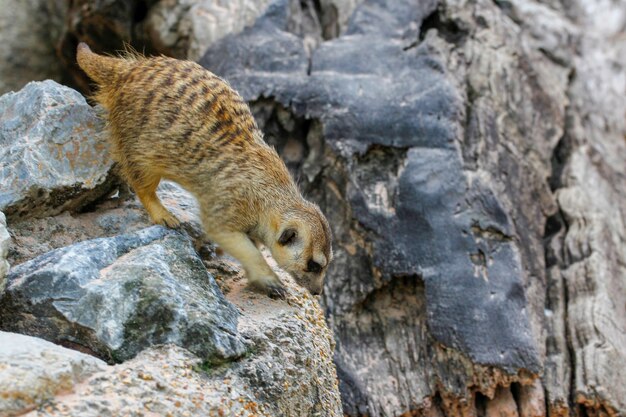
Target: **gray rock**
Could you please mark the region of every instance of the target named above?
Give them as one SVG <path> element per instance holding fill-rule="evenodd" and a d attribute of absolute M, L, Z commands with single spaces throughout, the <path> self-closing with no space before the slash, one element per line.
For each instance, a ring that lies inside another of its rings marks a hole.
<path fill-rule="evenodd" d="M 93 374 L 106 368 L 106 363 L 91 356 L 55 345 L 51 343 L 40 339 L 13 333 L 0 332 L 0 416 L 20 415 L 50 400 L 56 395 L 71 392 L 76 384 L 84 380 Z"/>
<path fill-rule="evenodd" d="M 10 266 L 7 260 L 8 253 L 9 247 L 11 241 L 11 237 L 8 232 L 6 226 L 6 219 L 3 213 L 0 210 L 0 292 L 4 287 L 4 278 L 8 271 Z"/>
<path fill-rule="evenodd" d="M 259 1 L 241 0 L 222 2 L 214 0 L 187 0 L 171 1 L 161 0 L 151 7 L 145 20 L 138 30 L 144 34 L 147 43 L 161 52 L 175 57 L 198 60 L 211 45 L 225 36 L 241 32 L 245 27 L 253 24 L 257 18 L 265 12 L 273 0 L 263 0 Z M 353 10 L 361 1 L 357 0 L 323 0 L 317 9 L 312 2 L 293 3 L 293 8 L 301 10 L 298 21 L 292 21 L 299 32 L 308 37 L 307 42 L 318 44 L 322 38 L 335 37 L 347 27 L 347 22 Z M 309 37 L 314 30 L 318 32 L 315 37 Z"/>
<path fill-rule="evenodd" d="M 243 336 L 249 339 L 253 348 L 245 358 L 220 366 L 206 366 L 201 359 L 180 347 L 169 345 L 148 348 L 135 358 L 96 374 L 75 389 L 75 395 L 59 397 L 50 401 L 47 406 L 26 415 L 53 416 L 68 415 L 86 417 L 106 415 L 134 415 L 147 414 L 164 415 L 302 417 L 342 417 L 336 373 L 332 360 L 333 343 L 331 334 L 325 323 L 322 310 L 316 300 L 296 285 L 287 277 L 282 276 L 291 292 L 288 300 L 273 300 L 246 290 L 244 280 L 234 281 L 228 299 L 240 309 L 241 315 L 239 323 Z"/>
<path fill-rule="evenodd" d="M 55 43 L 60 33 L 65 16 L 65 2 L 61 0 L 28 0 L 17 2 L 9 0 L 0 0 L 0 75 L 0 94 L 21 89 L 26 83 L 35 80 L 53 79 L 59 81 L 63 78 L 62 67 L 56 55 Z"/>
<path fill-rule="evenodd" d="M 87 211 L 79 213 L 65 212 L 59 215 L 37 219 L 17 219 L 11 223 L 10 230 L 12 236 L 8 259 L 11 264 L 17 265 L 54 249 L 70 245 L 75 242 L 102 237 L 110 237 L 139 230 L 152 225 L 145 209 L 136 197 L 118 195 L 100 201 Z M 198 250 L 207 244 L 199 218 L 197 203 L 193 196 L 174 183 L 164 181 L 158 186 L 157 193 L 166 207 L 174 213 L 181 222 L 182 227 L 194 241 L 194 247 Z"/>
<path fill-rule="evenodd" d="M 121 361 L 131 358 L 147 347 L 155 344 L 172 343 L 185 347 L 208 362 L 228 361 L 239 357 L 245 353 L 245 346 L 237 331 L 237 311 L 223 296 L 195 253 L 189 239 L 177 232 L 156 226 L 133 233 L 82 242 L 52 251 L 14 267 L 6 278 L 6 289 L 0 300 L 0 329 L 35 335 L 56 342 L 66 342 L 87 348 L 106 360 Z"/>
<path fill-rule="evenodd" d="M 108 152 L 109 147 L 106 136 L 103 132 L 104 124 L 78 92 L 49 80 L 42 82 L 32 82 L 17 93 L 8 93 L 0 98 L 0 200 L 0 208 L 9 218 L 36 217 L 58 213 L 65 210 L 75 210 L 106 194 L 112 188 L 112 177 L 109 172 L 112 165 Z"/>
<path fill-rule="evenodd" d="M 158 45 L 161 50 L 166 51 L 173 56 L 195 60 L 199 59 L 211 44 L 230 33 L 237 33 L 250 24 L 265 10 L 270 0 L 255 1 L 243 0 L 220 2 L 213 0 L 182 0 L 178 1 L 159 1 L 149 11 L 146 23 L 146 32 L 152 45 Z"/>

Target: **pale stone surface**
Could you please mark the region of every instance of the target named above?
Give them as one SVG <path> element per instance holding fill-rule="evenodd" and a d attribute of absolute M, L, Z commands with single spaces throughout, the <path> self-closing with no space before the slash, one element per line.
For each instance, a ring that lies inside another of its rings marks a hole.
<path fill-rule="evenodd" d="M 0 416 L 19 415 L 51 399 L 56 395 L 72 392 L 75 385 L 93 374 L 106 368 L 106 364 L 102 361 L 91 356 L 72 350 L 61 347 L 41 339 L 17 334 L 0 331 Z"/>
<path fill-rule="evenodd" d="M 517 402 L 520 414 L 520 417 L 541 417 L 546 416 L 546 407 L 544 390 L 541 381 L 537 380 L 531 385 L 527 385 L 519 387 L 519 397 Z"/>
<path fill-rule="evenodd" d="M 38 217 L 58 213 L 65 210 L 76 210 L 110 191 L 112 179 L 109 172 L 113 163 L 108 154 L 109 145 L 104 129 L 104 123 L 78 92 L 48 80 L 41 82 L 32 82 L 16 93 L 8 93 L 0 97 L 0 202 L 0 208 L 8 218 L 27 217 Z"/>
<path fill-rule="evenodd" d="M 570 104 L 565 134 L 556 153 L 554 183 L 559 210 L 550 220 L 551 233 L 548 253 L 551 265 L 548 284 L 550 290 L 548 323 L 550 334 L 545 378 L 550 412 L 556 414 L 570 402 L 578 404 L 590 415 L 626 415 L 626 386 L 623 381 L 626 370 L 626 244 L 626 152 L 626 101 L 624 94 L 626 90 L 626 2 L 579 0 L 573 3 L 569 13 L 575 23 L 583 29 L 574 58 L 569 94 Z"/>
<path fill-rule="evenodd" d="M 56 216 L 37 219 L 14 220 L 11 224 L 10 229 L 13 237 L 8 256 L 10 263 L 17 265 L 51 250 L 67 246 L 80 241 L 101 237 L 108 237 L 140 230 L 152 225 L 145 209 L 134 195 L 115 196 L 102 201 L 87 212 L 79 213 L 71 213 L 65 212 Z M 157 193 L 163 203 L 181 221 L 182 227 L 193 240 L 194 246 L 197 250 L 206 243 L 198 214 L 197 203 L 193 196 L 174 183 L 163 180 L 157 189 Z"/>
<path fill-rule="evenodd" d="M 133 359 L 97 374 L 75 389 L 74 394 L 59 396 L 28 416 L 69 416 L 94 417 L 104 415 L 137 415 L 141 413 L 161 415 L 302 417 L 342 417 L 341 406 L 335 370 L 332 360 L 333 341 L 317 301 L 298 287 L 287 277 L 283 276 L 290 294 L 287 300 L 273 300 L 245 289 L 245 280 L 232 281 L 228 299 L 240 309 L 239 329 L 254 347 L 245 358 L 222 366 L 205 366 L 199 358 L 176 346 L 171 345 L 149 348 Z"/>

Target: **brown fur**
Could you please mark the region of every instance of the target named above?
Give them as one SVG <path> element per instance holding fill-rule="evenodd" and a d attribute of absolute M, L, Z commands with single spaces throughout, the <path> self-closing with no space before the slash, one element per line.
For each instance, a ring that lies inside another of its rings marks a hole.
<path fill-rule="evenodd" d="M 114 155 L 124 177 L 134 190 L 155 223 L 176 227 L 179 221 L 162 205 L 155 192 L 161 178 L 177 182 L 194 195 L 199 202 L 203 226 L 208 237 L 241 262 L 251 283 L 279 296 L 284 295 L 284 288 L 252 241 L 260 242 L 269 248 L 277 263 L 312 293 L 321 293 L 326 268 L 332 259 L 330 227 L 317 206 L 303 199 L 285 165 L 273 148 L 266 144 L 246 103 L 226 82 L 195 63 L 164 57 L 146 58 L 135 53 L 119 58 L 96 55 L 82 42 L 78 47 L 77 58 L 79 65 L 99 86 L 95 99 L 107 110 Z M 310 272 L 311 260 L 321 266 L 321 271 Z M 288 243 L 279 241 L 294 234 Z"/>

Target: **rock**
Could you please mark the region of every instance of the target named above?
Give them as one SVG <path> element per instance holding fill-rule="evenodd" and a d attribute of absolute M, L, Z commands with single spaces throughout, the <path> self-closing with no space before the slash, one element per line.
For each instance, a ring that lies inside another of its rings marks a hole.
<path fill-rule="evenodd" d="M 34 335 L 56 342 L 82 347 L 109 361 L 122 361 L 133 357 L 146 347 L 163 343 L 175 343 L 188 349 L 210 363 L 232 360 L 242 356 L 246 351 L 244 343 L 237 331 L 237 313 L 234 307 L 226 301 L 193 249 L 190 240 L 181 234 L 158 226 L 154 226 L 134 233 L 86 241 L 52 251 L 14 267 L 6 278 L 6 289 L 0 300 L 0 329 Z"/>
<path fill-rule="evenodd" d="M 4 416 L 13 415 L 20 415 L 50 400 L 56 395 L 67 393 L 73 390 L 74 386 L 91 375 L 106 368 L 106 364 L 100 360 L 88 355 L 58 346 L 43 340 L 27 336 L 12 333 L 0 332 L 0 415 Z"/>
<path fill-rule="evenodd" d="M 226 2 L 217 2 L 213 0 L 183 0 L 177 1 L 161 0 L 150 9 L 145 24 L 148 44 L 155 46 L 161 51 L 175 57 L 179 58 L 195 60 L 199 59 L 210 45 L 219 39 L 231 33 L 237 33 L 250 24 L 265 10 L 270 0 L 255 1 L 247 0 L 241 0 Z"/>
<path fill-rule="evenodd" d="M 244 280 L 233 282 L 233 288 L 228 297 L 241 311 L 239 326 L 243 335 L 254 347 L 245 358 L 220 366 L 203 365 L 202 360 L 180 347 L 169 345 L 148 348 L 133 359 L 95 375 L 76 388 L 73 395 L 59 397 L 49 402 L 47 407 L 28 415 L 56 416 L 67 415 L 83 416 L 152 414 L 161 415 L 175 415 L 299 417 L 318 416 L 338 417 L 342 415 L 335 371 L 332 361 L 332 337 L 324 321 L 323 313 L 316 300 L 299 288 L 287 277 L 282 276 L 292 294 L 288 300 L 273 300 L 246 290 Z"/>
<path fill-rule="evenodd" d="M 320 5 L 317 11 L 322 29 L 323 39 L 331 39 L 337 37 L 346 31 L 350 19 L 355 8 L 363 2 L 363 0 L 320 0 Z"/>
<path fill-rule="evenodd" d="M 11 241 L 11 237 L 8 232 L 6 226 L 6 219 L 3 213 L 0 211 L 0 291 L 4 286 L 4 278 L 8 271 L 10 266 L 7 260 L 8 252 Z"/>
<path fill-rule="evenodd" d="M 104 124 L 79 93 L 50 80 L 30 83 L 17 93 L 9 93 L 0 97 L 0 158 L 2 162 L 0 169 L 0 208 L 9 219 L 40 217 L 68 210 L 77 210 L 109 192 L 113 185 L 113 178 L 110 172 L 112 161 L 108 155 L 109 147 L 106 136 L 103 132 Z"/>
<path fill-rule="evenodd" d="M 35 80 L 53 79 L 59 82 L 63 77 L 63 69 L 56 56 L 55 49 L 55 42 L 63 25 L 65 17 L 65 1 L 61 0 L 44 1 L 40 0 L 29 0 L 17 2 L 9 0 L 0 0 L 0 29 L 2 27 L 0 47 L 0 94 L 21 89 L 27 82 Z"/>
<path fill-rule="evenodd" d="M 624 212 L 623 184 L 625 167 L 623 78 L 624 18 L 616 3 L 593 6 L 586 0 L 576 0 L 572 6 L 526 0 L 491 2 L 366 0 L 356 7 L 345 30 L 335 38 L 322 37 L 310 26 L 297 26 L 306 10 L 294 2 L 276 0 L 251 27 L 217 41 L 199 62 L 227 80 L 249 101 L 267 139 L 282 154 L 309 197 L 315 199 L 328 216 L 336 241 L 334 262 L 329 271 L 323 300 L 337 343 L 336 357 L 345 414 L 390 416 L 416 412 L 471 416 L 487 409 L 492 413 L 535 413 L 522 393 L 531 387 L 544 393 L 552 413 L 575 403 L 591 414 L 626 412 L 618 376 L 626 371 L 622 336 L 623 299 L 610 303 L 608 294 L 621 294 Z M 520 395 L 503 394 L 513 385 Z M 485 399 L 479 411 L 476 398 Z"/>
<path fill-rule="evenodd" d="M 17 265 L 54 249 L 64 247 L 80 241 L 102 237 L 110 237 L 143 229 L 152 225 L 145 209 L 135 196 L 126 197 L 119 195 L 100 201 L 82 213 L 71 213 L 65 212 L 60 215 L 38 219 L 15 220 L 10 227 L 12 238 L 8 259 L 10 263 Z M 194 198 L 175 183 L 164 181 L 158 186 L 157 193 L 166 207 L 180 219 L 182 227 L 193 240 L 194 246 L 198 251 L 207 245 L 199 218 L 197 204 Z"/>
<path fill-rule="evenodd" d="M 247 415 L 288 416 L 308 416 L 317 412 L 321 416 L 341 416 L 341 409 L 335 369 L 332 361 L 333 341 L 317 301 L 300 288 L 288 277 L 282 277 L 289 287 L 292 295 L 288 301 L 273 300 L 245 289 L 246 281 L 238 267 L 233 267 L 224 259 L 211 256 L 209 262 L 228 278 L 224 285 L 229 288 L 228 298 L 240 311 L 239 330 L 251 348 L 245 357 L 227 364 L 209 366 L 193 354 L 178 347 L 148 348 L 134 358 L 95 376 L 72 395 L 59 397 L 38 410 L 37 415 L 101 415 L 106 409 L 117 415 L 136 410 L 151 410 L 162 415 L 192 413 L 208 414 L 220 410 L 227 415 L 234 415 L 240 411 Z M 100 203 L 93 211 L 76 214 L 65 213 L 58 216 L 11 224 L 16 243 L 12 249 L 14 263 L 25 265 L 27 261 L 54 247 L 61 247 L 73 241 L 100 235 L 114 236 L 124 230 L 138 230 L 147 225 L 149 220 L 136 200 L 118 201 L 112 199 Z M 166 205 L 190 225 L 195 221 L 193 200 L 175 185 L 164 183 L 159 192 Z M 81 347 L 74 343 L 67 343 L 74 347 Z M 111 303 L 124 304 L 112 299 Z"/>
<path fill-rule="evenodd" d="M 97 207 L 97 210 L 80 213 L 73 213 L 65 212 L 56 216 L 34 219 L 18 220 L 11 223 L 10 230 L 13 238 L 10 246 L 8 259 L 11 264 L 15 265 L 20 264 L 55 249 L 65 247 L 81 241 L 102 237 L 111 237 L 116 235 L 138 231 L 151 225 L 149 218 L 139 202 L 134 199 L 123 201 L 117 198 L 102 201 Z"/>
<path fill-rule="evenodd" d="M 202 361 L 184 349 L 173 345 L 166 345 L 155 348 L 150 348 L 131 360 L 96 375 L 77 388 L 74 395 L 62 397 L 52 401 L 48 407 L 26 414 L 26 416 L 73 416 L 96 417 L 104 415 L 142 415 L 149 413 L 162 416 L 171 415 L 217 415 L 219 409 L 223 415 L 258 416 L 270 416 L 249 391 L 234 383 L 215 378 L 208 379 L 201 366 Z"/>
<path fill-rule="evenodd" d="M 246 27 L 254 23 L 255 19 L 268 10 L 268 6 L 276 0 L 232 0 L 227 2 L 212 0 L 133 0 L 129 1 L 115 0 L 80 0 L 69 3 L 66 13 L 65 25 L 56 37 L 57 52 L 65 72 L 65 81 L 83 92 L 90 92 L 90 80 L 76 64 L 75 55 L 76 47 L 79 41 L 87 42 L 95 52 L 116 54 L 129 45 L 136 50 L 149 55 L 162 54 L 183 59 L 198 60 L 213 43 L 229 35 L 239 33 Z M 292 29 L 306 37 L 309 50 L 324 39 L 330 39 L 346 29 L 352 10 L 363 0 L 322 0 L 318 2 L 309 1 L 292 4 L 298 20 L 292 20 Z"/>
<path fill-rule="evenodd" d="M 228 297 L 242 312 L 239 329 L 255 348 L 255 353 L 249 360 L 240 362 L 221 376 L 237 385 L 250 387 L 252 393 L 258 391 L 256 396 L 270 412 L 271 416 L 342 416 L 341 403 L 335 366 L 333 362 L 334 341 L 325 321 L 323 311 L 316 298 L 294 283 L 290 276 L 278 270 L 272 259 L 266 253 L 266 259 L 287 285 L 290 294 L 286 302 L 251 293 L 244 287 L 245 281 L 234 282 Z"/>

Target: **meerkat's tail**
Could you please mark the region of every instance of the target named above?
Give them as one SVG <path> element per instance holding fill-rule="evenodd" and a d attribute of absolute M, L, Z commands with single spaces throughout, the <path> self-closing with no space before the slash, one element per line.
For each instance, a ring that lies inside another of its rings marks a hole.
<path fill-rule="evenodd" d="M 81 42 L 77 47 L 77 62 L 81 69 L 92 79 L 99 85 L 108 85 L 114 82 L 116 75 L 126 67 L 127 63 L 124 59 L 105 56 L 94 53 L 85 42 Z"/>

